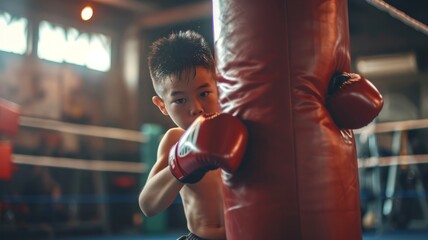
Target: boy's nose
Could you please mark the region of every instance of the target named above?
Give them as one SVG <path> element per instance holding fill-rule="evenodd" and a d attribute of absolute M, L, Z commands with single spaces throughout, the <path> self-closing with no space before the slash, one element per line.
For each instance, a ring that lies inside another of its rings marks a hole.
<path fill-rule="evenodd" d="M 192 116 L 196 116 L 201 115 L 204 111 L 202 105 L 197 101 L 193 101 L 192 107 L 190 111 L 190 112 Z"/>

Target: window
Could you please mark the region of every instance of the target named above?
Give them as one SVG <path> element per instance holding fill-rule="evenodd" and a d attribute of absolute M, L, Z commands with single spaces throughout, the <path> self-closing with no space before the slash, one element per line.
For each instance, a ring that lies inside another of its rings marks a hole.
<path fill-rule="evenodd" d="M 21 55 L 25 53 L 27 49 L 27 32 L 28 20 L 24 18 L 18 17 L 13 16 L 6 12 L 0 12 L 0 51 L 10 52 L 12 53 L 21 54 Z"/>
<path fill-rule="evenodd" d="M 104 72 L 109 70 L 111 65 L 111 39 L 106 35 L 95 33 L 83 33 L 74 28 L 64 28 L 46 21 L 42 21 L 39 26 L 38 56 L 39 58 L 56 62 L 66 62 L 88 67 L 88 68 Z"/>

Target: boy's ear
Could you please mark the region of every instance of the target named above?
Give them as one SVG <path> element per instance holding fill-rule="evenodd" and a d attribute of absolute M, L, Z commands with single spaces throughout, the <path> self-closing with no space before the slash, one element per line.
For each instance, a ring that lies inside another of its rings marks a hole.
<path fill-rule="evenodd" d="M 153 96 L 152 99 L 153 104 L 157 106 L 161 112 L 165 115 L 168 115 L 168 111 L 166 110 L 165 105 L 162 99 L 158 96 Z"/>

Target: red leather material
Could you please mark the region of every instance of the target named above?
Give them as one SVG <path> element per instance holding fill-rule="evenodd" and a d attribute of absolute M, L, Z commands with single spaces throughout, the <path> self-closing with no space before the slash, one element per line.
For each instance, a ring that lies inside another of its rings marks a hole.
<path fill-rule="evenodd" d="M 214 25 L 215 45 L 221 102 L 223 110 L 240 118 L 248 127 L 249 139 L 246 154 L 237 172 L 224 178 L 225 220 L 228 240 L 275 239 L 309 240 L 362 239 L 361 233 L 358 172 L 353 131 L 338 128 L 326 110 L 325 104 L 329 80 L 335 72 L 348 72 L 350 67 L 347 1 L 341 0 L 214 0 Z"/>
<path fill-rule="evenodd" d="M 327 98 L 327 103 L 326 105 L 329 112 L 337 125 L 341 128 L 357 129 L 366 126 L 378 116 L 383 106 L 383 99 L 381 95 L 374 85 L 371 82 L 357 74 L 348 74 L 351 78 L 341 85 L 339 89 L 338 89 Z"/>
<path fill-rule="evenodd" d="M 186 183 L 194 183 L 200 180 L 205 172 L 209 170 L 220 168 L 226 172 L 231 173 L 235 172 L 239 166 L 244 154 L 247 142 L 247 130 L 240 120 L 230 114 L 222 113 L 212 113 L 199 116 L 186 131 L 180 139 L 178 143 L 171 148 L 169 156 L 169 166 L 172 174 L 180 181 Z"/>
<path fill-rule="evenodd" d="M 17 104 L 10 102 L 6 100 L 0 99 L 0 135 L 2 134 L 6 134 L 10 136 L 16 135 L 18 133 L 19 113 L 19 107 Z"/>
<path fill-rule="evenodd" d="M 12 155 L 12 146 L 10 142 L 8 141 L 0 141 L 0 180 L 10 180 L 12 177 L 13 170 Z"/>

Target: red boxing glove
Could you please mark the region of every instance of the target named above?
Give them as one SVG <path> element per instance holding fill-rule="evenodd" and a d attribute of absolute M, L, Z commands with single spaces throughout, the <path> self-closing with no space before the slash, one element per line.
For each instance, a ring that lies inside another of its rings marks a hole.
<path fill-rule="evenodd" d="M 362 76 L 352 73 L 342 73 L 333 77 L 331 81 L 330 81 L 327 100 L 327 108 L 335 122 L 339 128 L 356 129 L 363 127 L 370 123 L 380 112 L 383 106 L 383 99 L 381 95 L 374 85 Z"/>
<path fill-rule="evenodd" d="M 18 132 L 18 126 L 19 120 L 20 110 L 18 105 L 12 102 L 2 99 L 0 99 L 0 134 L 5 134 L 11 136 L 16 135 Z"/>
<path fill-rule="evenodd" d="M 196 183 L 204 176 L 207 171 L 220 168 L 229 173 L 235 172 L 239 165 L 243 157 L 247 141 L 247 130 L 239 119 L 229 114 L 221 113 L 215 113 L 213 114 L 199 116 L 186 131 L 179 141 L 171 148 L 169 156 L 169 166 L 172 173 L 178 180 L 184 183 Z"/>

